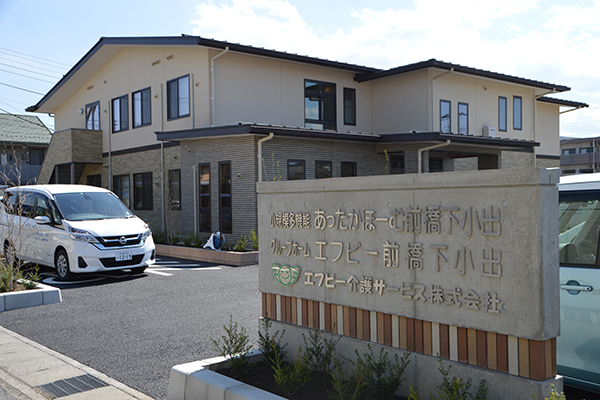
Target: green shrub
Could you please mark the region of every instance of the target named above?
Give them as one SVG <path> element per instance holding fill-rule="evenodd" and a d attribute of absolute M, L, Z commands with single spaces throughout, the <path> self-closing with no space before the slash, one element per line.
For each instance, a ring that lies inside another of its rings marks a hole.
<path fill-rule="evenodd" d="M 189 236 L 182 236 L 182 241 L 185 247 L 191 247 L 192 243 L 192 239 L 191 235 Z"/>
<path fill-rule="evenodd" d="M 261 322 L 263 326 L 264 334 L 259 330 L 258 334 L 259 338 L 258 342 L 263 354 L 264 358 L 268 361 L 271 366 L 276 365 L 278 361 L 284 361 L 288 352 L 284 349 L 288 344 L 282 345 L 281 343 L 285 330 L 281 333 L 278 329 L 273 336 L 270 335 L 269 331 L 272 325 L 270 318 L 262 318 Z"/>
<path fill-rule="evenodd" d="M 3 259 L 0 263 L 0 292 L 6 292 L 13 291 L 15 288 L 18 280 L 22 279 L 22 274 L 20 270 L 21 269 L 10 267 Z"/>
<path fill-rule="evenodd" d="M 346 380 L 343 368 L 346 358 L 342 356 L 335 355 L 332 359 L 332 367 L 328 371 L 331 381 L 332 389 L 334 390 L 328 392 L 328 398 L 331 400 L 354 400 L 361 399 L 366 388 L 365 375 L 361 369 L 353 369 L 351 377 L 347 380 Z"/>
<path fill-rule="evenodd" d="M 153 231 L 152 235 L 153 237 L 154 242 L 157 244 L 167 244 L 167 236 L 166 232 L 162 231 Z"/>
<path fill-rule="evenodd" d="M 308 366 L 308 359 L 307 355 L 301 356 L 301 346 L 298 346 L 298 359 L 294 362 L 287 364 L 284 363 L 283 358 L 277 354 L 276 346 L 274 350 L 276 354 L 274 358 L 275 363 L 272 367 L 274 371 L 274 378 L 277 385 L 288 397 L 294 394 L 307 383 L 310 379 L 311 370 Z"/>
<path fill-rule="evenodd" d="M 41 280 L 41 276 L 39 274 L 39 267 L 36 266 L 33 271 L 30 271 L 24 275 L 22 282 L 23 286 L 27 289 L 34 289 L 38 286 L 38 282 Z"/>
<path fill-rule="evenodd" d="M 473 396 L 468 392 L 472 384 L 472 380 L 470 377 L 467 381 L 455 376 L 451 378 L 449 376 L 452 366 L 450 364 L 446 370 L 444 367 L 441 358 L 438 359 L 440 365 L 438 369 L 442 376 L 442 384 L 438 388 L 438 393 L 440 397 L 440 400 L 465 400 L 469 399 L 476 400 L 487 400 L 487 388 L 484 380 L 481 380 L 478 389 L 476 396 Z M 434 395 L 431 396 L 436 399 Z"/>
<path fill-rule="evenodd" d="M 226 334 L 221 336 L 221 340 L 210 339 L 217 349 L 220 355 L 229 359 L 230 361 L 233 372 L 235 377 L 243 376 L 247 371 L 249 364 L 249 360 L 248 353 L 251 349 L 253 345 L 249 345 L 249 337 L 244 327 L 238 328 L 237 322 L 234 324 L 232 320 L 232 316 L 230 316 L 230 322 L 228 327 L 223 325 Z"/>
<path fill-rule="evenodd" d="M 335 351 L 336 346 L 341 339 L 341 336 L 337 337 L 330 337 L 330 339 L 323 339 L 323 330 L 309 330 L 308 341 L 303 332 L 302 334 L 303 340 L 306 347 L 306 354 L 308 358 L 309 367 L 316 372 L 318 377 L 322 379 L 328 376 L 327 372 L 330 370 Z"/>
<path fill-rule="evenodd" d="M 237 242 L 233 248 L 234 251 L 243 252 L 241 251 L 246 251 L 247 241 L 246 236 L 243 234 L 241 234 L 238 239 Z"/>
<path fill-rule="evenodd" d="M 253 230 L 252 229 L 249 236 L 249 240 L 251 247 L 254 251 L 258 251 L 258 247 L 259 245 L 258 241 L 258 237 L 255 231 Z"/>
<path fill-rule="evenodd" d="M 202 248 L 206 240 L 204 240 L 195 232 L 190 235 L 191 245 L 196 248 Z"/>
<path fill-rule="evenodd" d="M 375 355 L 371 345 L 367 344 L 369 351 L 362 356 L 356 349 L 355 352 L 357 359 L 352 362 L 356 370 L 361 372 L 364 376 L 366 387 L 365 395 L 367 399 L 387 399 L 392 398 L 401 385 L 405 378 L 402 377 L 409 363 L 410 352 L 405 352 L 401 358 L 395 353 L 393 361 L 388 357 L 388 352 L 381 348 L 378 356 Z M 351 379 L 357 379 L 356 373 Z"/>

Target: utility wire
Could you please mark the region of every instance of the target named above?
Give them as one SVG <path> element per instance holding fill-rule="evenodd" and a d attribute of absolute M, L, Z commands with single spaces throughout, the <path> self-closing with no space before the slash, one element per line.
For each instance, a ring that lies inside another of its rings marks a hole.
<path fill-rule="evenodd" d="M 56 82 L 46 80 L 39 78 L 37 78 L 23 74 L 17 73 L 18 72 L 9 71 L 4 69 L 0 69 L 0 71 L 12 74 L 19 76 L 25 77 L 31 79 L 52 84 Z"/>
<path fill-rule="evenodd" d="M 16 64 L 35 68 L 39 70 L 50 72 L 55 74 L 62 75 L 65 69 L 64 67 L 56 66 L 50 66 L 50 67 L 55 69 L 59 69 L 58 71 L 39 66 L 33 64 L 20 61 L 14 60 L 10 58 L 0 56 L 0 60 L 2 60 Z"/>
<path fill-rule="evenodd" d="M 24 91 L 31 93 L 32 93 L 44 96 L 46 94 L 44 93 L 37 92 L 30 90 L 19 87 L 11 85 L 1 82 L 0 81 L 0 85 L 2 85 L 16 89 Z"/>
<path fill-rule="evenodd" d="M 70 65 L 68 64 L 55 61 L 31 55 L 24 53 L 19 52 L 12 50 L 6 48 L 0 47 L 0 52 L 6 54 L 14 53 L 31 58 L 35 59 L 42 60 L 55 64 L 61 65 L 65 67 L 70 67 Z M 40 62 L 40 63 L 44 64 L 43 62 L 37 61 L 35 62 Z M 48 64 L 46 65 L 50 65 L 52 64 Z M 11 53 L 6 53 L 9 52 Z"/>
<path fill-rule="evenodd" d="M 0 62 L 0 65 L 7 66 L 11 68 L 17 69 L 23 71 L 32 73 L 48 77 L 52 78 L 56 78 L 60 79 L 61 77 L 59 76 L 47 74 L 19 67 L 14 66 L 9 64 L 3 63 Z"/>

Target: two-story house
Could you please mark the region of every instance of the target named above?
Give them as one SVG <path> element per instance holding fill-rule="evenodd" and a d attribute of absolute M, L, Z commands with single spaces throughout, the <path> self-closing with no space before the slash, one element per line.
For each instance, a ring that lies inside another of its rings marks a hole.
<path fill-rule="evenodd" d="M 19 115 L 2 113 L 0 117 L 0 184 L 7 186 L 35 183 L 43 162 L 45 154 L 52 137 L 50 130 L 46 127 L 38 117 L 29 115 Z"/>
<path fill-rule="evenodd" d="M 466 169 L 489 169 L 536 165 L 544 167 L 559 167 L 559 113 L 561 107 L 581 108 L 584 104 L 544 97 L 549 94 L 568 91 L 568 87 L 432 60 L 385 70 L 184 35 L 180 37 L 103 38 L 29 111 L 54 113 L 56 132 L 38 181 L 98 184 L 112 189 L 137 214 L 149 222 L 154 229 L 176 229 L 184 233 L 221 231 L 233 239 L 257 227 L 255 185 L 257 181 L 330 178 L 397 173 L 439 172 Z"/>

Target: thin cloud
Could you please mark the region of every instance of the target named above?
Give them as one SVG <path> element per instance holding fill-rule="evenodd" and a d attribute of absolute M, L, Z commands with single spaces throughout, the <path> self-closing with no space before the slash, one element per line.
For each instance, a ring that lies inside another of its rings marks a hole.
<path fill-rule="evenodd" d="M 560 120 L 572 123 L 580 119 L 597 126 L 600 136 L 600 80 L 589 65 L 598 65 L 600 42 L 600 1 L 588 2 L 584 7 L 562 6 L 544 7 L 538 0 L 507 0 L 499 2 L 472 0 L 441 1 L 437 0 L 415 0 L 411 7 L 379 9 L 371 7 L 339 9 L 340 14 L 346 12 L 353 23 L 351 27 L 339 28 L 330 34 L 312 26 L 295 6 L 284 0 L 232 0 L 217 2 L 200 2 L 196 8 L 198 17 L 191 22 L 195 35 L 293 53 L 380 68 L 390 68 L 432 58 L 482 69 L 571 86 L 573 91 L 559 97 L 589 103 L 590 109 L 566 114 Z"/>

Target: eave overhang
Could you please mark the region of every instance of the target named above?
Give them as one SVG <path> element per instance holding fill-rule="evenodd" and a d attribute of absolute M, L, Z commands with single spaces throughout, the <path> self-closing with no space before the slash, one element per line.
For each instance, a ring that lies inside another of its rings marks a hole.
<path fill-rule="evenodd" d="M 484 78 L 502 81 L 558 92 L 562 92 L 571 90 L 568 86 L 554 84 L 493 72 L 445 62 L 431 59 L 426 61 L 415 63 L 369 74 L 358 75 L 354 78 L 358 82 L 363 82 L 392 76 L 419 70 L 430 68 L 435 68 L 443 70 L 452 70 L 456 72 Z"/>
<path fill-rule="evenodd" d="M 438 132 L 422 132 L 377 134 L 308 129 L 304 128 L 242 123 L 239 124 L 215 127 L 163 132 L 155 132 L 158 141 L 181 141 L 208 138 L 220 138 L 244 135 L 268 135 L 272 133 L 277 136 L 290 137 L 304 139 L 313 139 L 362 142 L 377 144 L 384 143 L 436 143 L 450 140 L 453 145 L 485 147 L 518 150 L 528 150 L 540 145 L 539 142 L 527 140 L 452 134 L 446 134 Z"/>

